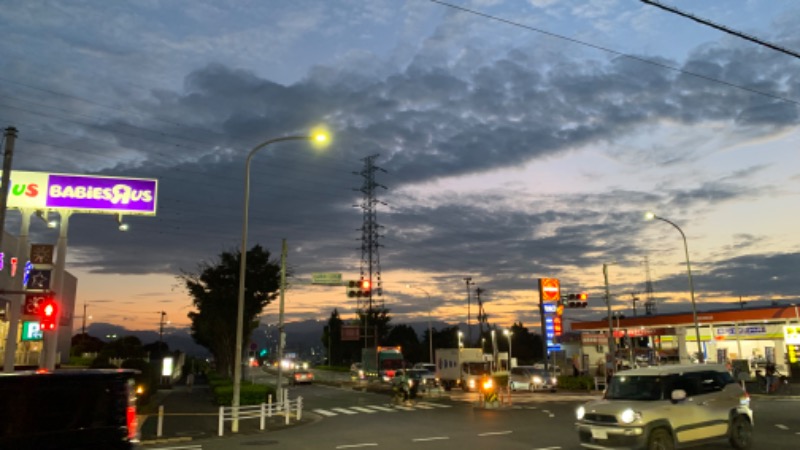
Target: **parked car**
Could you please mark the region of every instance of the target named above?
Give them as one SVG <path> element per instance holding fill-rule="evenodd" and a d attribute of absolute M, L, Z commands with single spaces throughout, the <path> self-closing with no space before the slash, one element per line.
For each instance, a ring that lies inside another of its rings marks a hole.
<path fill-rule="evenodd" d="M 550 373 L 550 375 L 542 369 L 537 368 L 533 366 L 516 366 L 511 369 L 509 373 L 509 389 L 513 391 L 522 390 L 530 391 L 543 390 L 548 390 L 552 392 L 556 392 L 557 378 Z"/>
<path fill-rule="evenodd" d="M 314 381 L 314 377 L 313 373 L 309 370 L 298 369 L 293 371 L 290 378 L 291 384 L 295 385 L 300 384 L 310 384 Z"/>
<path fill-rule="evenodd" d="M 727 440 L 734 449 L 745 449 L 753 447 L 753 417 L 749 396 L 722 365 L 693 365 L 656 366 L 628 370 L 614 375 L 603 399 L 590 402 L 576 409 L 576 429 L 581 446 L 594 449 L 673 449 L 718 440 Z"/>
<path fill-rule="evenodd" d="M 84 449 L 89 450 L 127 450 L 138 448 L 138 435 L 136 420 L 136 400 L 134 377 L 137 372 L 130 370 L 87 369 L 83 370 L 37 371 L 0 374 L 0 449 L 28 450 Z"/>

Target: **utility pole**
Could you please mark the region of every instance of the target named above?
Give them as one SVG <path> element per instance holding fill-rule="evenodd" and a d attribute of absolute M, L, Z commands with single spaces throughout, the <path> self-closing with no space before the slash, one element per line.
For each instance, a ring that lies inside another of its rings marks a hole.
<path fill-rule="evenodd" d="M 163 342 L 163 336 L 164 322 L 166 314 L 166 312 L 164 311 L 160 311 L 160 320 L 159 341 L 159 355 L 162 356 L 162 350 L 164 345 Z M 84 311 L 84 315 L 85 317 L 85 313 Z M 85 303 L 84 306 L 85 308 Z"/>
<path fill-rule="evenodd" d="M 87 305 L 85 301 L 83 307 L 82 327 L 82 332 L 81 334 L 85 336 L 86 332 L 86 327 L 87 309 Z"/>
<path fill-rule="evenodd" d="M 3 136 L 5 143 L 2 172 L 2 184 L 0 187 L 0 248 L 2 248 L 2 243 L 4 232 L 4 227 L 7 210 L 8 193 L 10 189 L 10 177 L 15 141 L 17 134 L 17 129 L 13 127 L 7 127 Z"/>
<path fill-rule="evenodd" d="M 471 346 L 472 341 L 471 334 L 471 298 L 470 287 L 472 279 L 471 277 L 466 277 L 462 279 L 466 282 L 466 288 L 468 305 L 467 336 L 467 346 Z"/>
<path fill-rule="evenodd" d="M 612 370 L 616 368 L 616 355 L 615 340 L 613 330 L 610 293 L 609 289 L 608 274 L 608 266 L 612 263 L 603 263 L 603 270 L 605 289 L 605 300 L 607 308 L 607 313 L 609 333 L 608 342 L 609 352 L 611 360 L 611 366 Z"/>

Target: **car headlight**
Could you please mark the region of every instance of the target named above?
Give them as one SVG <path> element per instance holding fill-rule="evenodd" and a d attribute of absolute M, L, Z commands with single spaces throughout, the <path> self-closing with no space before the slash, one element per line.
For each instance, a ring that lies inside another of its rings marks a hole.
<path fill-rule="evenodd" d="M 542 378 L 538 376 L 534 376 L 532 379 L 534 384 L 542 384 Z"/>
<path fill-rule="evenodd" d="M 551 380 L 552 384 L 555 385 L 557 384 L 557 378 L 555 377 L 554 376 Z"/>
<path fill-rule="evenodd" d="M 576 414 L 577 420 L 582 420 L 585 415 L 585 408 L 582 406 L 581 406 L 576 409 Z"/>
<path fill-rule="evenodd" d="M 637 420 L 641 418 L 641 414 L 631 409 L 625 409 L 620 415 L 620 419 L 623 423 L 628 424 L 632 423 Z"/>

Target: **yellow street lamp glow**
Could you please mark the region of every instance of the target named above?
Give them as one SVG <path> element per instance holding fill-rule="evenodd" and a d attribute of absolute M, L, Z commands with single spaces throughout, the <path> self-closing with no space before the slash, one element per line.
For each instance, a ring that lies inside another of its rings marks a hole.
<path fill-rule="evenodd" d="M 322 148 L 330 145 L 331 139 L 331 135 L 329 131 L 323 126 L 317 126 L 311 130 L 310 139 L 314 147 L 318 148 Z"/>
<path fill-rule="evenodd" d="M 655 215 L 653 212 L 646 212 L 644 216 L 645 220 L 651 220 L 655 219 L 656 216 Z"/>

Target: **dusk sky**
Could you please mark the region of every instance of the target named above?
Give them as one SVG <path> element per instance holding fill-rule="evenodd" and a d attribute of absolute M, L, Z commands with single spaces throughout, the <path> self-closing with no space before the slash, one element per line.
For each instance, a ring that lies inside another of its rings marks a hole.
<path fill-rule="evenodd" d="M 634 0 L 269 0 L 265 1 L 153 0 L 139 2 L 12 0 L 0 7 L 0 125 L 19 129 L 13 169 L 159 179 L 157 217 L 129 217 L 130 231 L 119 233 L 113 216 L 75 215 L 70 219 L 67 270 L 78 276 L 78 316 L 85 302 L 92 321 L 118 324 L 132 330 L 157 330 L 162 309 L 174 327 L 187 327 L 191 301 L 175 276 L 240 245 L 245 157 L 252 147 L 271 138 L 307 133 L 312 126 L 325 123 L 334 134 L 332 146 L 319 152 L 303 141 L 277 143 L 260 152 L 253 160 L 249 247 L 260 243 L 279 259 L 282 237 L 288 240 L 290 265 L 296 277 L 286 297 L 287 321 L 326 319 L 336 307 L 345 319 L 354 317 L 355 301 L 346 298 L 344 288 L 302 285 L 315 272 L 341 272 L 345 280 L 357 278 L 360 270 L 361 176 L 365 157 L 377 154 L 379 213 L 383 299 L 397 323 L 422 322 L 429 318 L 455 323 L 467 321 L 466 276 L 481 288 L 489 321 L 504 328 L 516 321 L 538 328 L 537 278 L 559 277 L 564 293 L 588 291 L 590 308 L 566 311 L 567 322 L 603 316 L 603 264 L 608 262 L 613 309 L 629 310 L 631 293 L 645 291 L 647 257 L 659 312 L 688 311 L 689 292 L 681 234 L 664 222 L 643 220 L 649 210 L 678 224 L 687 236 L 699 310 L 767 301 L 798 302 L 800 263 L 800 59 Z M 670 1 L 664 3 L 800 53 L 800 4 L 792 0 Z M 55 243 L 57 234 L 34 220 L 32 242 Z M 17 233 L 20 213 L 10 211 L 5 230 Z M 265 310 L 263 322 L 277 322 L 276 303 Z"/>

